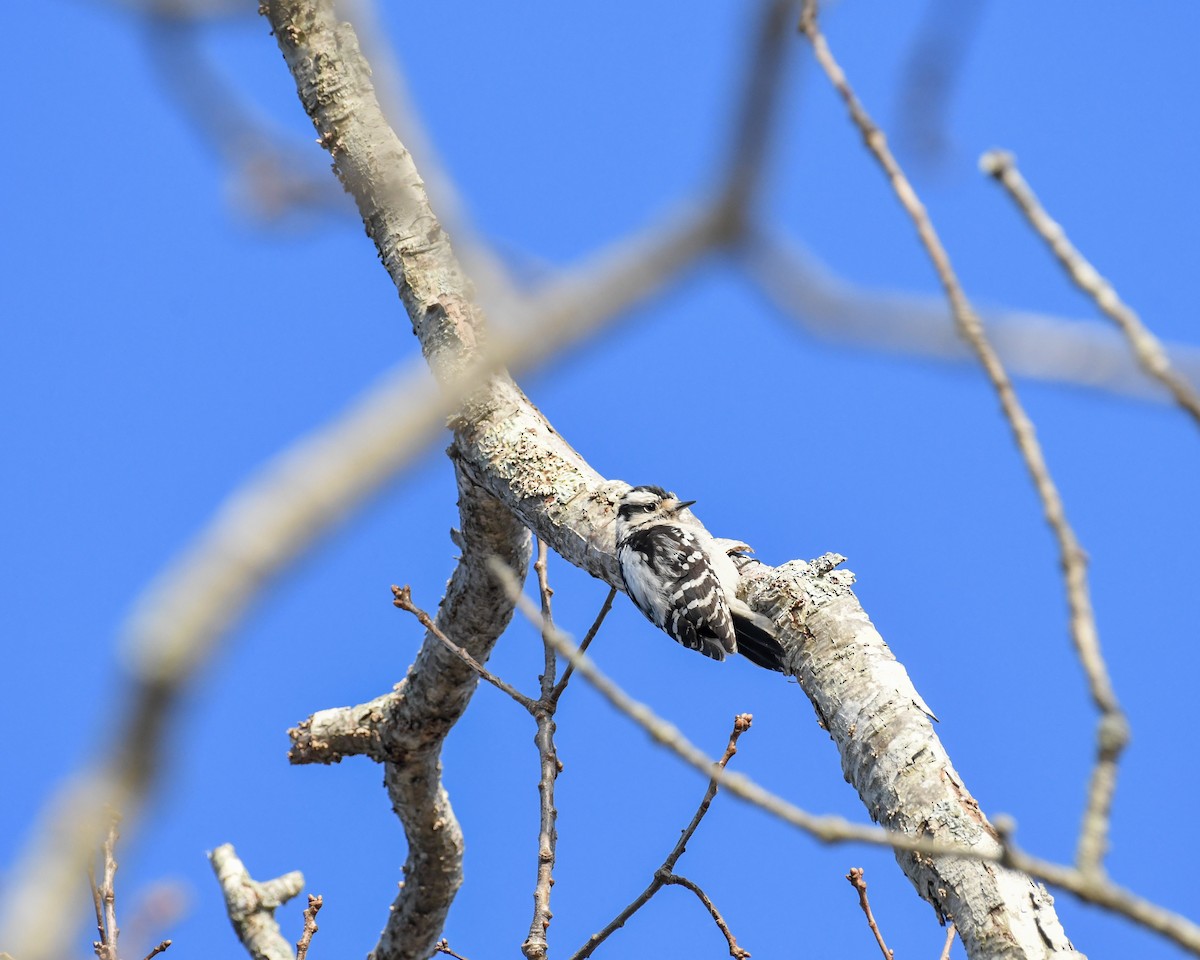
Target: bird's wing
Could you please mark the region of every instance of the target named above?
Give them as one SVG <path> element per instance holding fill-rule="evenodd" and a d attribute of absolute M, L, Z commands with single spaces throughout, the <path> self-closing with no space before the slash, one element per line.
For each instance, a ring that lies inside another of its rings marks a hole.
<path fill-rule="evenodd" d="M 667 526 L 659 526 L 637 531 L 622 544 L 621 563 L 623 576 L 630 596 L 647 617 L 683 645 L 714 659 L 723 660 L 726 654 L 737 652 L 737 643 L 732 620 L 721 585 L 696 537 L 691 533 Z M 664 595 L 660 586 L 665 584 L 673 597 Z"/>

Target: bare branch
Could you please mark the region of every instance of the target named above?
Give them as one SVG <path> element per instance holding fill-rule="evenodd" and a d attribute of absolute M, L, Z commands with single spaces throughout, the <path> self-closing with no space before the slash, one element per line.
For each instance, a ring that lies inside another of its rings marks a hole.
<path fill-rule="evenodd" d="M 537 559 L 534 564 L 534 569 L 538 579 L 541 613 L 544 622 L 549 628 L 553 628 L 552 606 L 551 601 L 554 592 L 548 582 L 548 549 L 546 544 L 539 540 L 537 544 Z M 540 679 L 542 701 L 547 702 L 552 699 L 556 678 L 557 658 L 552 644 L 543 637 L 544 657 L 544 671 Z"/>
<path fill-rule="evenodd" d="M 1062 498 L 1052 478 L 1037 436 L 1007 373 L 964 292 L 945 249 L 920 200 L 889 149 L 882 131 L 875 125 L 856 96 L 818 27 L 816 0 L 805 0 L 800 27 L 812 46 L 816 59 L 842 98 L 867 147 L 886 174 L 900 202 L 911 219 L 945 290 L 957 327 L 978 358 L 999 399 L 1021 455 L 1043 506 L 1044 514 L 1058 544 L 1070 614 L 1071 637 L 1085 673 L 1094 703 L 1101 714 L 1097 736 L 1099 747 L 1084 822 L 1080 867 L 1086 871 L 1101 870 L 1108 816 L 1115 787 L 1118 758 L 1129 740 L 1128 724 L 1117 700 L 1100 647 L 1087 576 L 1087 558 L 1068 520 Z"/>
<path fill-rule="evenodd" d="M 231 844 L 224 844 L 210 853 L 209 857 L 225 900 L 227 912 L 239 940 L 255 960 L 297 960 L 290 944 L 282 935 L 274 916 L 275 910 L 303 890 L 304 878 L 298 870 L 266 882 L 254 881 Z"/>
<path fill-rule="evenodd" d="M 450 956 L 456 960 L 466 960 L 466 958 L 457 953 L 450 948 L 447 940 L 444 938 L 438 941 L 435 945 L 435 950 L 440 953 Z"/>
<path fill-rule="evenodd" d="M 954 0 L 927 0 L 916 38 L 908 51 L 897 88 L 897 109 L 900 140 L 919 161 L 930 167 L 943 158 L 950 144 L 946 131 L 950 102 L 986 5 L 985 1 L 962 4 Z"/>
<path fill-rule="evenodd" d="M 789 27 L 798 5 L 796 0 L 759 0 L 756 22 L 746 64 L 742 95 L 735 114 L 730 142 L 730 154 L 723 182 L 717 192 L 719 209 L 726 212 L 728 235 L 735 243 L 743 239 L 757 192 L 761 184 L 772 135 L 777 125 L 779 102 L 783 92 L 783 74 L 790 50 Z"/>
<path fill-rule="evenodd" d="M 463 838 L 441 778 L 440 752 L 445 737 L 464 712 L 478 684 L 476 673 L 429 631 L 405 680 L 393 691 L 375 729 L 385 762 L 385 786 L 404 827 L 408 850 L 404 868 L 405 880 L 387 916 L 386 925 L 372 956 L 376 960 L 425 960 L 442 932 L 448 912 L 462 880 Z M 462 470 L 457 470 L 461 527 L 457 540 L 463 552 L 439 608 L 436 627 L 482 664 L 511 618 L 512 606 L 501 583 L 490 573 L 485 557 L 501 557 L 524 577 L 530 557 L 529 534 L 502 505 L 467 478 Z M 292 762 L 300 762 L 293 749 Z"/>
<path fill-rule="evenodd" d="M 885 960 L 893 960 L 894 952 L 887 947 L 872 912 L 869 902 L 863 868 L 856 867 L 851 869 L 846 878 L 857 891 L 860 907 L 865 917 Z"/>
<path fill-rule="evenodd" d="M 304 926 L 302 934 L 296 946 L 296 960 L 306 960 L 307 955 L 313 936 L 319 928 L 316 922 L 316 917 L 323 904 L 323 897 L 319 895 L 308 895 L 308 905 L 304 912 Z"/>
<path fill-rule="evenodd" d="M 898 292 L 865 290 L 836 275 L 806 250 L 777 234 L 759 229 L 739 249 L 740 263 L 780 312 L 812 335 L 864 349 L 893 352 L 957 363 L 975 359 L 956 329 L 944 298 Z M 1014 375 L 1158 401 L 1163 397 L 1131 358 L 1123 338 L 1107 324 L 1010 309 L 985 308 L 981 311 L 1000 359 Z M 1200 348 L 1176 343 L 1168 347 L 1182 375 L 1200 386 Z"/>
<path fill-rule="evenodd" d="M 393 605 L 402 610 L 412 613 L 425 628 L 480 677 L 507 695 L 527 710 L 533 712 L 535 705 L 533 700 L 491 673 L 466 651 L 448 638 L 438 627 L 428 614 L 413 604 L 409 586 L 400 587 L 393 585 L 391 589 L 394 597 Z"/>
<path fill-rule="evenodd" d="M 98 960 L 119 960 L 118 948 L 119 930 L 116 919 L 115 906 L 115 876 L 117 869 L 115 848 L 118 837 L 118 817 L 113 814 L 101 851 L 103 866 L 102 880 L 97 884 L 94 866 L 88 863 L 87 873 L 94 908 L 99 939 L 93 942 L 93 948 Z"/>
<path fill-rule="evenodd" d="M 664 884 L 682 886 L 694 893 L 709 912 L 716 925 L 727 941 L 730 955 L 735 960 L 743 960 L 752 956 L 750 952 L 740 947 L 721 914 L 711 900 L 699 886 L 687 878 L 671 873 L 665 873 L 662 878 Z"/>
<path fill-rule="evenodd" d="M 169 939 L 163 940 L 150 951 L 143 960 L 152 960 L 152 958 L 166 951 L 171 946 L 173 941 Z"/>
<path fill-rule="evenodd" d="M 951 922 L 947 924 L 946 934 L 943 948 L 938 960 L 950 960 L 950 956 L 954 941 L 956 931 L 954 923 Z"/>
<path fill-rule="evenodd" d="M 117 924 L 115 908 L 115 876 L 117 869 L 115 854 L 115 848 L 118 837 L 118 818 L 114 816 L 103 846 L 104 869 L 101 895 L 104 906 L 104 920 L 105 934 L 103 938 L 103 951 L 98 949 L 97 953 L 101 960 L 118 960 L 119 929 Z"/>
<path fill-rule="evenodd" d="M 695 769 L 710 776 L 720 785 L 734 794 L 825 842 L 854 841 L 931 855 L 962 855 L 962 846 L 913 836 L 891 833 L 880 828 L 857 825 L 839 817 L 817 816 L 802 810 L 763 788 L 743 775 L 723 770 L 701 750 L 689 741 L 677 727 L 655 714 L 648 706 L 633 699 L 595 666 L 564 633 L 555 629 L 548 634 L 557 651 L 616 709 L 643 729 L 654 741 L 670 750 Z M 519 581 L 497 562 L 492 564 L 493 571 L 506 583 L 518 609 L 540 628 L 542 624 L 539 612 L 520 591 Z M 969 856 L 986 861 L 998 862 L 1003 855 L 998 847 L 988 851 L 973 851 Z"/>
<path fill-rule="evenodd" d="M 1200 425 L 1200 394 L 1173 369 L 1164 346 L 1142 322 L 1136 312 L 1123 302 L 1111 285 L 1070 241 L 1061 225 L 1050 217 L 1018 169 L 1014 155 L 1004 151 L 990 151 L 981 158 L 981 169 L 1002 185 L 1038 235 L 1043 239 L 1076 286 L 1095 301 L 1096 305 L 1119 327 L 1142 368 L 1166 387 L 1177 403 Z M 1079 860 L 1097 865 L 1102 850 L 1081 851 Z"/>
<path fill-rule="evenodd" d="M 744 776 L 718 768 L 675 727 L 626 693 L 594 665 L 566 635 L 557 630 L 549 635 L 557 650 L 615 708 L 639 726 L 654 740 L 737 796 L 824 842 L 858 842 L 893 848 L 901 865 L 914 881 L 940 891 L 934 906 L 942 917 L 953 917 L 969 951 L 1007 943 L 1012 950 L 1017 936 L 1008 926 L 1017 922 L 1032 923 L 1040 950 L 1057 949 L 1082 958 L 1065 937 L 1045 890 L 1031 883 L 1023 873 L 1043 880 L 1130 919 L 1193 952 L 1200 953 L 1200 926 L 1096 875 L 1029 856 L 1006 834 L 1001 846 L 999 830 L 988 823 L 968 793 L 932 731 L 921 738 L 919 751 L 906 734 L 881 743 L 880 748 L 901 753 L 907 781 L 920 782 L 927 793 L 934 783 L 946 783 L 951 790 L 939 799 L 939 824 L 924 818 L 923 830 L 913 825 L 926 816 L 917 808 L 907 813 L 894 785 L 873 786 L 870 781 L 880 774 L 876 766 L 855 767 L 850 774 L 859 793 L 878 817 L 911 832 L 902 833 L 854 824 L 840 817 L 811 815 Z M 894 715 L 883 719 L 870 691 L 886 686 L 890 697 L 902 699 L 912 686 L 845 585 L 834 580 L 837 570 L 814 578 L 803 571 L 829 565 L 791 563 L 774 570 L 751 561 L 757 569 L 747 594 L 753 608 L 775 611 L 775 623 L 787 641 L 798 610 L 808 609 L 804 622 L 809 638 L 802 664 L 804 689 L 818 691 L 814 703 L 840 748 L 859 721 L 855 706 L 868 703 L 879 728 L 891 728 Z M 873 648 L 864 661 L 862 689 L 848 687 L 845 672 L 836 699 L 824 664 L 842 661 L 854 647 Z M 540 625 L 538 610 L 520 594 L 519 581 L 493 563 L 524 615 Z M 922 775 L 911 769 L 919 754 L 931 754 L 930 774 Z M 885 816 L 873 798 L 885 786 L 891 812 Z M 1002 916 L 998 905 L 1009 901 L 1020 906 L 1015 916 Z M 852 743 L 853 748 L 871 755 L 875 743 Z M 971 917 L 971 941 L 964 929 L 963 914 L 982 913 Z M 951 812 L 955 797 L 966 813 Z M 989 891 L 979 899 L 981 885 Z"/>
<path fill-rule="evenodd" d="M 540 679 L 541 687 L 540 699 L 530 709 L 537 725 L 535 740 L 539 755 L 540 774 L 538 788 L 540 801 L 537 867 L 537 878 L 534 893 L 534 911 L 527 938 L 522 945 L 522 953 L 529 960 L 545 960 L 548 950 L 547 932 L 553 916 L 550 905 L 557 840 L 555 796 L 556 779 L 561 766 L 554 737 L 556 730 L 554 716 L 558 701 L 554 698 L 557 652 L 546 634 L 554 630 L 551 605 L 552 590 L 549 584 L 547 567 L 548 553 L 546 544 L 539 540 L 535 568 L 538 578 L 543 623 L 544 671 Z"/>
<path fill-rule="evenodd" d="M 580 643 L 579 648 L 581 653 L 587 651 L 598 632 L 612 606 L 618 591 L 616 586 L 612 586 L 609 591 L 596 618 Z M 566 688 L 574 669 L 572 664 L 568 663 L 560 680 L 551 693 L 551 700 L 556 703 L 561 697 Z"/>
<path fill-rule="evenodd" d="M 87 868 L 89 887 L 93 902 L 98 940 L 93 944 L 98 954 L 99 946 L 105 942 L 107 936 L 104 917 L 103 898 L 97 883 L 94 864 L 89 863 Z"/>
<path fill-rule="evenodd" d="M 595 934 L 572 956 L 571 960 L 584 960 L 615 931 L 619 929 L 659 891 L 665 884 L 673 881 L 669 879 L 676 864 L 709 808 L 718 790 L 718 780 L 712 778 L 699 807 L 677 843 L 654 875 L 649 885 L 608 924 L 602 930 Z M 737 751 L 737 741 L 744 732 L 750 728 L 752 721 L 751 714 L 742 714 L 735 717 L 733 729 L 724 754 L 715 766 L 723 771 Z M 732 950 L 737 944 L 712 907 L 718 925 L 730 940 Z M 578 649 L 580 655 L 584 653 L 582 643 Z M 707 898 L 700 894 L 703 901 L 707 902 Z"/>

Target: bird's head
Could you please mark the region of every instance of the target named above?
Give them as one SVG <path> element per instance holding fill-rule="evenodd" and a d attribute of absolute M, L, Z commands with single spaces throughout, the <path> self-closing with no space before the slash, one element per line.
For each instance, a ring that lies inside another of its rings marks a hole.
<path fill-rule="evenodd" d="M 641 527 L 672 520 L 681 512 L 697 501 L 680 501 L 675 494 L 655 485 L 642 485 L 633 487 L 626 493 L 618 504 L 617 517 L 617 536 L 619 540 Z"/>

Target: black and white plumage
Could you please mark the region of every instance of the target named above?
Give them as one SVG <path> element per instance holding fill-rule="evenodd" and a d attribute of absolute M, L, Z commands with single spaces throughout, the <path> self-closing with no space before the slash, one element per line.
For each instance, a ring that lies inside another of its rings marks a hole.
<path fill-rule="evenodd" d="M 616 524 L 617 557 L 627 592 L 637 607 L 652 622 L 683 645 L 718 661 L 739 652 L 761 667 L 782 672 L 784 653 L 767 620 L 753 612 L 735 593 L 740 576 L 734 563 L 686 508 L 696 501 L 683 501 L 659 486 L 634 486 L 619 502 Z"/>

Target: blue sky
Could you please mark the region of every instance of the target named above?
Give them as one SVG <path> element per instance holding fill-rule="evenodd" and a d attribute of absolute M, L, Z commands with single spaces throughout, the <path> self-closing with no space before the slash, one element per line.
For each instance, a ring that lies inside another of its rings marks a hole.
<path fill-rule="evenodd" d="M 333 415 L 416 346 L 394 290 L 357 220 L 330 214 L 267 227 L 233 204 L 227 166 L 162 89 L 137 18 L 100 2 L 50 2 L 13 9 L 6 173 L 6 344 L 0 355 L 7 601 L 0 612 L 10 733 L 0 764 L 0 861 L 6 868 L 47 793 L 103 741 L 123 691 L 114 636 L 133 598 L 257 464 Z M 815 341 L 777 313 L 735 268 L 715 258 L 523 384 L 554 425 L 604 475 L 676 488 L 716 533 L 746 539 L 768 563 L 835 550 L 848 556 L 864 606 L 933 709 L 956 767 L 987 813 L 1012 813 L 1026 848 L 1054 860 L 1071 857 L 1091 758 L 1094 718 L 1069 642 L 1055 549 L 993 396 L 979 371 Z M 401 678 L 420 640 L 417 625 L 391 608 L 388 584 L 410 582 L 417 602 L 432 609 L 453 566 L 454 481 L 440 444 L 273 586 L 188 691 L 153 807 L 122 850 L 120 901 L 129 918 L 143 893 L 164 882 L 183 892 L 185 913 L 155 935 L 173 937 L 172 958 L 237 954 L 203 851 L 231 841 L 259 879 L 299 868 L 326 901 L 316 955 L 364 955 L 375 942 L 404 859 L 403 839 L 371 762 L 291 769 L 285 730 L 315 710 L 370 699 Z M 706 189 L 721 162 L 744 57 L 748 4 L 525 6 L 459 3 L 393 6 L 384 17 L 426 124 L 478 227 L 523 276 L 571 264 Z M 985 8 L 948 108 L 949 149 L 937 169 L 912 164 L 914 178 L 972 298 L 1085 319 L 1094 314 L 976 165 L 985 148 L 1007 147 L 1069 234 L 1164 340 L 1199 343 L 1191 274 L 1200 240 L 1195 45 L 1200 9 L 1182 4 L 1005 2 Z M 1066 386 L 1019 383 L 1091 564 L 1100 635 L 1134 732 L 1115 806 L 1110 871 L 1117 881 L 1195 919 L 1200 845 L 1186 812 L 1198 781 L 1187 705 L 1195 695 L 1200 434 L 1177 409 Z M 678 867 L 711 893 L 745 947 L 759 956 L 868 954 L 874 949 L 843 874 L 864 865 L 880 925 L 898 956 L 935 956 L 943 935 L 886 852 L 822 847 L 729 798 L 720 798 Z M 551 949 L 571 952 L 641 889 L 690 816 L 705 787 L 578 683 L 560 711 L 559 854 Z M 713 665 L 658 636 L 623 597 L 593 651 L 603 668 L 717 755 L 736 712 L 756 715 L 734 764 L 804 808 L 866 819 L 800 689 L 741 663 Z M 760 215 L 863 289 L 936 293 L 936 281 L 909 225 L 821 76 L 796 56 Z M 473 960 L 513 954 L 528 928 L 534 872 L 537 766 L 528 716 L 494 691 L 483 688 L 445 746 L 445 780 L 467 837 L 467 879 L 446 929 L 453 947 Z M 897 122 L 897 91 L 924 5 L 857 0 L 827 11 L 829 39 L 868 108 L 889 131 Z M 320 173 L 326 166 L 264 20 L 251 17 L 204 28 L 203 42 L 224 75 Z M 723 956 L 725 947 L 689 895 L 668 889 L 608 945 L 609 955 Z M 1162 940 L 1060 895 L 1059 913 L 1077 948 L 1092 956 L 1178 957 Z M 551 565 L 561 625 L 580 635 L 605 596 L 600 585 L 559 562 Z M 497 647 L 494 670 L 532 692 L 542 656 L 532 632 L 518 624 Z M 294 939 L 299 908 L 279 914 Z"/>

